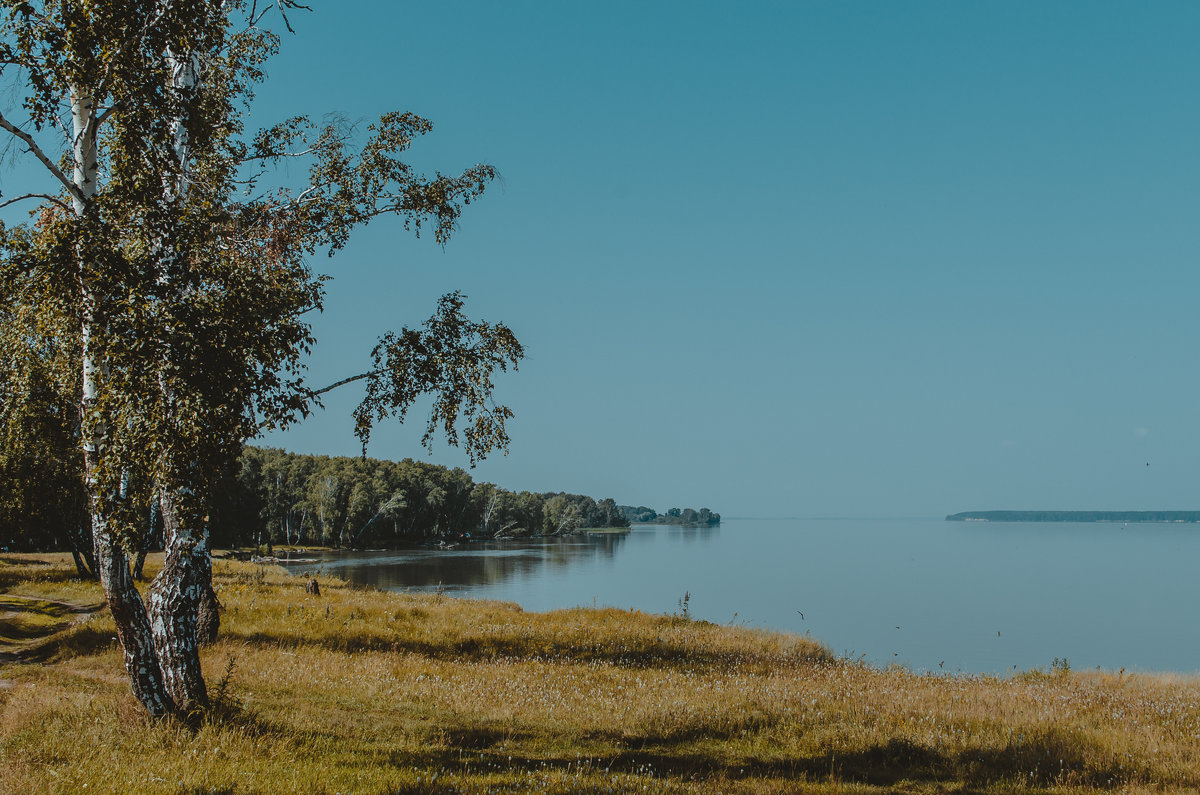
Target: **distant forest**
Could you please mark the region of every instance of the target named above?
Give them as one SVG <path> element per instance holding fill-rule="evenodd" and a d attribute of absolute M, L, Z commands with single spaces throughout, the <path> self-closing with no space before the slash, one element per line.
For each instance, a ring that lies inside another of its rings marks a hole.
<path fill-rule="evenodd" d="M 209 523 L 213 548 L 224 548 L 278 544 L 354 547 L 386 546 L 437 539 L 561 535 L 588 528 L 628 527 L 631 521 L 694 526 L 718 525 L 721 517 L 708 509 L 673 508 L 664 515 L 644 506 L 619 506 L 614 499 L 558 492 L 509 491 L 490 483 L 476 483 L 467 471 L 408 459 L 393 461 L 368 458 L 301 455 L 278 449 L 246 446 L 237 467 L 216 483 Z M 86 501 L 76 472 L 60 466 L 32 478 L 0 471 L 0 547 L 14 550 L 74 549 L 78 553 L 91 548 Z M 161 549 L 162 523 L 153 503 L 131 510 L 128 520 L 140 530 L 139 549 Z"/>
<path fill-rule="evenodd" d="M 707 508 L 702 508 L 697 511 L 691 508 L 672 508 L 665 514 L 659 514 L 653 509 L 642 506 L 637 507 L 622 505 L 619 507 L 629 522 L 663 524 L 672 524 L 692 526 L 714 526 L 720 524 L 720 514 L 711 511 Z"/>
<path fill-rule="evenodd" d="M 396 462 L 369 458 L 301 455 L 277 449 L 246 447 L 239 470 L 220 485 L 211 522 L 214 546 L 278 543 L 362 547 L 437 538 L 469 536 L 563 535 L 582 528 L 625 527 L 630 523 L 612 498 L 597 500 L 583 494 L 512 492 L 488 483 L 475 483 L 467 471 L 408 459 Z"/>
<path fill-rule="evenodd" d="M 1200 511 L 977 511 L 958 513 L 946 516 L 946 521 L 1043 522 L 1200 522 Z"/>

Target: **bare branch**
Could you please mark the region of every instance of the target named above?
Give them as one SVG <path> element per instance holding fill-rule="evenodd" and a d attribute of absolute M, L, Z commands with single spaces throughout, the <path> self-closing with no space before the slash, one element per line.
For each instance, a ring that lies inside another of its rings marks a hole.
<path fill-rule="evenodd" d="M 311 398 L 319 396 L 339 387 L 356 381 L 365 379 L 377 373 L 374 372 L 367 372 L 343 379 L 318 390 L 308 390 L 306 397 Z"/>
<path fill-rule="evenodd" d="M 258 160 L 271 160 L 281 158 L 295 158 L 307 156 L 313 154 L 316 150 L 311 147 L 302 151 L 292 152 L 273 152 L 256 155 L 248 155 L 238 161 L 241 163 L 247 163 Z"/>
<path fill-rule="evenodd" d="M 31 199 L 43 199 L 51 202 L 69 211 L 71 207 L 57 197 L 48 194 L 34 193 L 29 193 L 1 202 L 0 203 L 0 209 L 21 201 Z"/>
<path fill-rule="evenodd" d="M 295 197 L 291 202 L 292 206 L 299 206 L 308 201 L 310 196 L 318 191 L 318 187 L 314 185 L 311 185 Z"/>
<path fill-rule="evenodd" d="M 302 4 L 293 0 L 280 0 L 278 8 L 279 13 L 289 33 L 296 34 L 287 15 L 287 9 L 299 9 L 311 11 L 310 7 Z"/>
<path fill-rule="evenodd" d="M 59 113 L 50 114 L 51 125 L 59 129 L 63 136 L 68 146 L 73 146 L 73 141 L 71 132 L 67 129 L 66 125 Z"/>
<path fill-rule="evenodd" d="M 304 407 L 309 400 L 314 400 L 320 396 L 344 385 L 365 379 L 378 374 L 377 370 L 348 377 L 328 385 L 318 390 L 311 390 L 303 389 L 303 394 L 298 396 L 300 402 L 292 406 L 293 410 L 307 411 Z M 273 420 L 268 419 L 260 422 L 257 427 L 260 432 L 273 424 Z"/>
<path fill-rule="evenodd" d="M 73 197 L 81 201 L 86 201 L 82 191 L 69 180 L 62 172 L 47 156 L 34 140 L 31 135 L 12 124 L 0 112 L 0 127 L 8 131 L 26 144 L 29 150 L 67 190 Z"/>
<path fill-rule="evenodd" d="M 95 125 L 97 128 L 102 125 L 109 116 L 118 108 L 117 104 L 109 107 L 99 114 L 96 117 Z"/>

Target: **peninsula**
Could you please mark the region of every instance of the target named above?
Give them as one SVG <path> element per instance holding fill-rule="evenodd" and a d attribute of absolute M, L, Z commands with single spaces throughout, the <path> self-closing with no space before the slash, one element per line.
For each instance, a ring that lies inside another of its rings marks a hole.
<path fill-rule="evenodd" d="M 1131 522 L 1135 523 L 1162 522 L 1181 523 L 1200 522 L 1200 510 L 1188 510 L 1184 511 L 974 511 L 951 514 L 946 517 L 947 521 L 1037 522 Z"/>

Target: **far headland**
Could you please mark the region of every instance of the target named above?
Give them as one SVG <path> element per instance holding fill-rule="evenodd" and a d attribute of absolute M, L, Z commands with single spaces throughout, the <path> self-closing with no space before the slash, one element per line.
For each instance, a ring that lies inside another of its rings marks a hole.
<path fill-rule="evenodd" d="M 951 514 L 946 517 L 947 521 L 1037 522 L 1094 522 L 1177 523 L 1200 522 L 1200 510 L 1121 511 L 1021 511 L 1002 510 L 998 511 L 973 511 Z"/>

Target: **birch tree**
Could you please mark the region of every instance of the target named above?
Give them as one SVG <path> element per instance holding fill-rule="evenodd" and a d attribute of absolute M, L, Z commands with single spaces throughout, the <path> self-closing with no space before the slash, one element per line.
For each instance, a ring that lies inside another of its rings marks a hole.
<path fill-rule="evenodd" d="M 544 503 L 543 510 L 544 515 L 543 534 L 554 536 L 566 535 L 571 533 L 580 526 L 582 518 L 579 506 L 568 497 L 560 494 L 551 497 Z"/>
<path fill-rule="evenodd" d="M 111 307 L 128 296 L 117 289 L 121 261 L 103 222 L 104 210 L 100 205 L 102 161 L 99 149 L 101 127 L 122 99 L 135 94 L 143 72 L 141 31 L 127 32 L 125 23 L 148 18 L 145 2 L 115 2 L 93 12 L 81 4 L 47 2 L 41 6 L 5 0 L 0 58 L 5 79 L 15 72 L 26 88 L 23 119 L 0 114 L 0 126 L 49 173 L 53 193 L 35 191 L 5 199 L 5 205 L 24 200 L 44 200 L 50 205 L 39 219 L 35 234 L 24 236 L 4 235 L 10 271 L 37 274 L 50 295 L 60 290 L 73 298 L 80 363 L 80 435 L 85 479 L 91 503 L 93 541 L 101 580 L 115 621 L 135 693 L 151 714 L 164 715 L 175 707 L 164 688 L 147 613 L 132 580 L 125 552 L 119 543 L 114 509 L 129 496 L 129 476 L 104 462 L 121 427 L 122 404 L 104 395 L 104 381 L 110 374 L 103 333 Z"/>
<path fill-rule="evenodd" d="M 402 419 L 419 394 L 434 394 L 425 442 L 440 428 L 453 444 L 461 441 L 473 460 L 507 444 L 508 409 L 491 403 L 492 372 L 516 365 L 523 351 L 508 327 L 467 321 L 460 295 L 447 296 L 423 328 L 383 336 L 367 372 L 315 390 L 300 378 L 300 360 L 314 342 L 304 316 L 322 305 L 322 277 L 307 262 L 319 249 L 331 254 L 344 246 L 354 228 L 388 214 L 416 233 L 431 227 L 438 243 L 448 241 L 464 205 L 482 193 L 495 170 L 480 164 L 456 176 L 417 174 L 399 156 L 432 125 L 411 113 L 389 113 L 369 127 L 359 147 L 355 131 L 298 117 L 246 137 L 240 115 L 279 40 L 257 24 L 261 16 L 254 3 L 133 0 L 97 4 L 75 0 L 35 3 L 1 0 L 0 76 L 25 90 L 21 118 L 0 114 L 0 127 L 48 173 L 51 188 L 3 198 L 3 204 L 26 200 L 43 203 L 36 223 L 2 233 L 6 269 L 42 289 L 32 300 L 69 295 L 74 327 L 69 341 L 79 352 L 79 436 L 98 567 L 135 693 L 150 714 L 188 713 L 207 701 L 197 648 L 197 613 L 212 584 L 206 520 L 214 480 L 235 462 L 244 442 L 265 428 L 280 427 L 308 415 L 328 389 L 363 379 L 368 394 L 354 416 L 364 446 L 375 421 L 392 416 Z M 162 507 L 167 555 L 146 607 L 133 584 L 124 542 L 134 536 L 133 507 L 153 498 Z M 292 189 L 267 180 L 273 165 L 301 157 L 309 162 L 308 181 Z M 285 15 L 295 2 L 275 5 Z"/>

